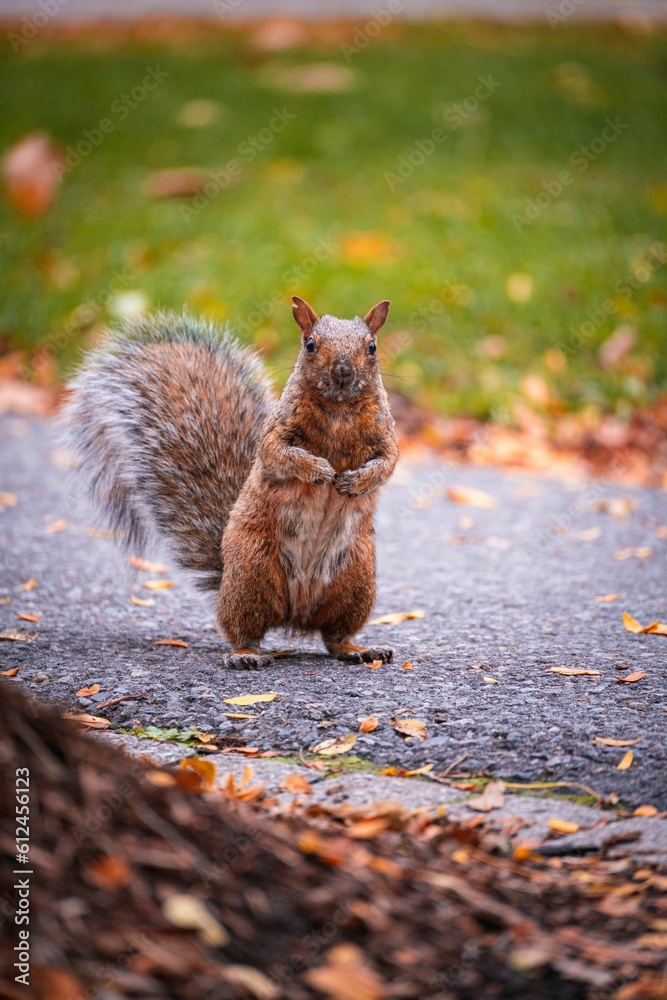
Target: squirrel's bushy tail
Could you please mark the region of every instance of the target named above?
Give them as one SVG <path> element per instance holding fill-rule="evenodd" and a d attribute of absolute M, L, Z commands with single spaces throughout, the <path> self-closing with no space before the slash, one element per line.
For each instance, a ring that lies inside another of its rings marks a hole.
<path fill-rule="evenodd" d="M 205 573 L 200 583 L 205 588 L 218 586 L 222 569 L 220 545 L 227 518 L 252 465 L 260 429 L 273 400 L 272 387 L 255 354 L 212 325 L 188 316 L 164 313 L 126 323 L 88 357 L 71 386 L 71 395 L 62 414 L 69 447 L 75 454 L 88 481 L 89 494 L 124 543 L 141 553 L 156 535 L 167 540 L 180 567 Z"/>

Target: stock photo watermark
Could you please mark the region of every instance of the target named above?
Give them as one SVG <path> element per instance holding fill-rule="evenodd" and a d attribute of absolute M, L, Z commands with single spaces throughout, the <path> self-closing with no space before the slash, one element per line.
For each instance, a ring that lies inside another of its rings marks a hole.
<path fill-rule="evenodd" d="M 35 38 L 46 25 L 58 14 L 62 7 L 67 6 L 70 0 L 39 0 L 36 11 L 31 15 L 22 18 L 20 32 L 8 32 L 7 37 L 14 53 L 20 52 L 22 48 Z"/>
<path fill-rule="evenodd" d="M 15 781 L 15 792 L 16 852 L 15 859 L 18 867 L 12 873 L 18 877 L 13 887 L 15 891 L 15 923 L 18 928 L 18 944 L 14 946 L 15 958 L 13 965 L 16 970 L 15 981 L 26 986 L 30 986 L 30 877 L 34 872 L 29 868 L 30 828 L 30 775 L 28 767 L 16 768 Z"/>
<path fill-rule="evenodd" d="M 403 0 L 390 0 L 384 8 L 373 12 L 372 17 L 361 26 L 355 29 L 352 43 L 341 43 L 340 48 L 346 62 L 350 63 L 353 58 L 366 49 L 369 44 L 380 35 L 383 30 L 390 24 L 394 16 L 403 10 Z"/>
<path fill-rule="evenodd" d="M 542 182 L 542 190 L 532 199 L 526 199 L 523 215 L 519 213 L 512 213 L 511 220 L 518 233 L 535 222 L 563 193 L 575 180 L 578 174 L 585 172 L 592 163 L 629 128 L 629 124 L 621 122 L 617 115 L 616 119 L 605 118 L 606 125 L 602 132 L 586 145 L 582 145 L 570 155 L 569 162 L 575 170 L 563 169 L 557 176 Z"/>
<path fill-rule="evenodd" d="M 478 84 L 474 91 L 464 99 L 449 106 L 441 115 L 445 127 L 437 127 L 426 136 L 416 140 L 409 152 L 401 155 L 398 159 L 395 171 L 385 171 L 384 178 L 392 192 L 407 180 L 446 142 L 452 132 L 458 130 L 479 108 L 480 104 L 487 100 L 501 85 L 501 81 L 494 80 L 492 75 L 478 76 Z"/>

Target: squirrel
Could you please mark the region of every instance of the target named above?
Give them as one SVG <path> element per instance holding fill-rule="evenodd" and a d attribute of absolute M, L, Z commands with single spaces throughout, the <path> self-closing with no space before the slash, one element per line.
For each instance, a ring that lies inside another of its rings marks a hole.
<path fill-rule="evenodd" d="M 398 459 L 398 442 L 377 358 L 377 335 L 387 318 L 390 301 L 379 302 L 362 318 L 347 320 L 317 314 L 305 300 L 294 295 L 292 310 L 302 341 L 296 364 L 279 400 L 257 356 L 228 333 L 191 316 L 160 313 L 124 323 L 103 346 L 92 352 L 71 384 L 63 415 L 68 442 L 88 480 L 89 494 L 127 546 L 143 552 L 155 536 L 167 540 L 179 566 L 202 574 L 201 587 L 218 590 L 215 605 L 217 624 L 233 646 L 224 663 L 233 669 L 258 669 L 274 662 L 260 647 L 266 631 L 280 625 L 301 633 L 319 632 L 331 657 L 354 663 L 393 660 L 391 648 L 357 646 L 350 640 L 368 621 L 375 599 L 375 550 L 373 520 L 379 489 L 390 477 Z"/>

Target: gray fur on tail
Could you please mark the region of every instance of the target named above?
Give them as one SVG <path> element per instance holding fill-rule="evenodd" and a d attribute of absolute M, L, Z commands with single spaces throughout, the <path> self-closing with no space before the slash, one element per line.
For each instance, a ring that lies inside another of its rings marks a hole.
<path fill-rule="evenodd" d="M 75 453 L 87 482 L 90 497 L 100 509 L 108 526 L 116 530 L 127 546 L 141 554 L 156 537 L 167 540 L 179 566 L 205 574 L 199 583 L 206 588 L 219 586 L 222 569 L 220 546 L 228 516 L 252 465 L 261 427 L 274 399 L 272 387 L 257 357 L 226 332 L 186 314 L 159 313 L 128 323 L 110 334 L 107 342 L 88 356 L 71 387 L 71 396 L 62 412 L 68 447 Z"/>

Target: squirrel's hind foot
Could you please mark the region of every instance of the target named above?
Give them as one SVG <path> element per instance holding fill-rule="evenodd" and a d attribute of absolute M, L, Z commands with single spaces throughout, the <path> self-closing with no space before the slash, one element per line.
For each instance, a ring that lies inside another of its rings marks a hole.
<path fill-rule="evenodd" d="M 251 652 L 233 652 L 223 655 L 223 661 L 226 668 L 237 670 L 258 670 L 273 664 L 273 657 L 267 654 Z"/>
<path fill-rule="evenodd" d="M 328 646 L 329 651 L 333 657 L 344 662 L 359 663 L 368 663 L 379 660 L 384 663 L 392 662 L 393 658 L 393 649 L 386 647 L 364 647 L 356 646 L 348 641 L 337 643 L 329 643 Z"/>

